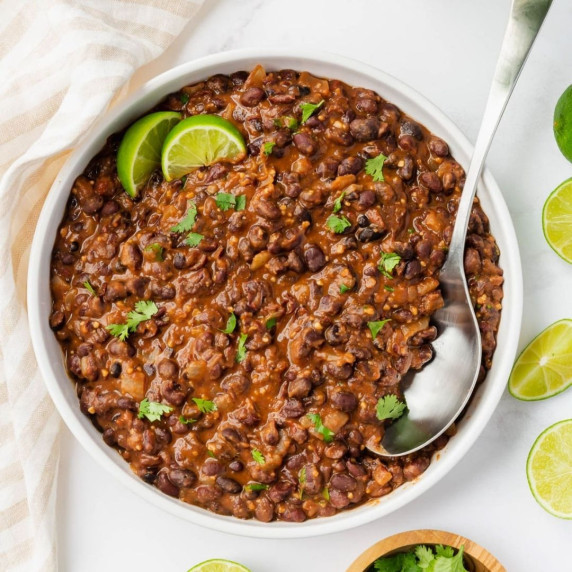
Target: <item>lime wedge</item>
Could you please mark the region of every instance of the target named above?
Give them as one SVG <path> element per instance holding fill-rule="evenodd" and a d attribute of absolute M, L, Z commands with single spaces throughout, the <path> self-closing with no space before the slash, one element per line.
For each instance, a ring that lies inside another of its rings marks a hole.
<path fill-rule="evenodd" d="M 237 162 L 243 159 L 246 154 L 246 148 L 244 140 L 238 129 L 230 122 L 216 115 L 197 115 L 185 119 L 176 125 L 170 132 L 165 140 L 162 151 L 162 167 L 164 176 L 167 181 L 182 177 L 197 168 L 213 164 L 220 161 Z"/>
<path fill-rule="evenodd" d="M 181 114 L 174 112 L 156 112 L 143 117 L 130 126 L 123 138 L 117 154 L 117 170 L 119 178 L 125 190 L 131 197 L 135 197 L 146 183 L 154 170 L 161 166 L 161 151 L 165 138 L 169 132 L 181 119 Z"/>
<path fill-rule="evenodd" d="M 553 515 L 565 519 L 572 519 L 572 418 L 554 424 L 541 433 L 531 448 L 527 461 L 527 477 L 531 491 L 538 503 L 546 510 Z"/>
<path fill-rule="evenodd" d="M 560 393 L 572 385 L 572 320 L 564 319 L 551 325 L 539 334 L 523 351 L 514 364 L 509 380 L 508 387 L 511 394 L 516 398 L 527 401 L 542 400 Z"/>
<path fill-rule="evenodd" d="M 249 569 L 242 565 L 228 560 L 220 559 L 212 559 L 203 562 L 191 568 L 188 572 L 250 572 Z"/>
<path fill-rule="evenodd" d="M 543 232 L 548 243 L 557 254 L 569 263 L 572 263 L 572 177 L 558 186 L 551 194 L 545 202 L 542 215 Z"/>
<path fill-rule="evenodd" d="M 561 95 L 556 105 L 554 113 L 554 119 L 553 126 L 555 138 L 559 148 L 565 157 L 572 162 L 572 84 Z"/>

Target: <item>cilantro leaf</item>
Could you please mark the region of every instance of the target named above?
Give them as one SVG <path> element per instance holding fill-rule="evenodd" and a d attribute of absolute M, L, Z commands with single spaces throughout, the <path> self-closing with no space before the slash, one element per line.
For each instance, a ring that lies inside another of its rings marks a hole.
<path fill-rule="evenodd" d="M 159 420 L 163 414 L 169 413 L 174 409 L 167 405 L 158 402 L 154 402 L 150 401 L 145 397 L 139 404 L 139 409 L 138 418 L 142 419 L 146 418 L 151 422 Z"/>
<path fill-rule="evenodd" d="M 267 320 L 265 325 L 267 330 L 269 330 L 276 326 L 277 320 L 277 318 L 276 317 L 272 317 Z"/>
<path fill-rule="evenodd" d="M 251 455 L 255 462 L 261 465 L 265 464 L 266 461 L 264 455 L 257 449 L 252 449 L 251 451 Z"/>
<path fill-rule="evenodd" d="M 435 556 L 432 550 L 426 546 L 422 545 L 418 545 L 415 549 L 414 552 L 418 560 L 418 565 L 422 570 L 429 568 L 429 565 L 435 560 Z"/>
<path fill-rule="evenodd" d="M 216 455 L 209 449 L 207 449 L 207 453 L 209 457 L 216 459 Z"/>
<path fill-rule="evenodd" d="M 179 420 L 182 424 L 186 424 L 185 425 L 194 423 L 198 420 L 190 418 L 187 418 L 182 415 L 179 416 Z"/>
<path fill-rule="evenodd" d="M 339 290 L 341 295 L 342 294 L 343 294 L 352 289 L 344 284 L 341 284 Z"/>
<path fill-rule="evenodd" d="M 189 207 L 185 216 L 179 223 L 175 225 L 171 228 L 171 232 L 180 233 L 187 232 L 191 231 L 195 223 L 197 214 L 197 209 L 196 205 L 193 201 L 189 201 Z"/>
<path fill-rule="evenodd" d="M 250 490 L 253 491 L 258 491 L 267 490 L 269 487 L 269 485 L 260 483 L 250 483 L 245 486 Z"/>
<path fill-rule="evenodd" d="M 328 487 L 325 487 L 322 491 L 322 497 L 327 501 L 331 500 L 330 499 L 330 495 Z"/>
<path fill-rule="evenodd" d="M 89 281 L 90 280 L 87 280 L 83 283 L 84 289 L 85 287 L 92 296 L 97 296 L 95 289 L 93 287 Z"/>
<path fill-rule="evenodd" d="M 345 216 L 339 217 L 335 215 L 330 215 L 326 222 L 327 226 L 334 232 L 339 234 L 344 232 L 347 228 L 351 227 L 351 223 Z"/>
<path fill-rule="evenodd" d="M 185 105 L 189 102 L 190 98 L 189 94 L 185 93 L 182 93 L 179 98 L 181 103 L 184 105 Z"/>
<path fill-rule="evenodd" d="M 368 322 L 367 324 L 370 331 L 374 339 L 381 330 L 385 324 L 392 320 L 386 319 L 384 320 Z"/>
<path fill-rule="evenodd" d="M 129 335 L 129 328 L 127 324 L 110 324 L 105 327 L 113 336 L 118 338 L 122 341 L 125 341 Z"/>
<path fill-rule="evenodd" d="M 420 572 L 421 569 L 417 566 L 415 555 L 412 553 L 399 553 L 392 556 L 382 557 L 374 562 L 374 570 L 378 572 Z"/>
<path fill-rule="evenodd" d="M 454 551 L 452 547 L 450 546 L 436 545 L 435 548 L 435 552 L 437 556 L 443 556 L 448 558 L 452 558 L 454 555 Z"/>
<path fill-rule="evenodd" d="M 236 361 L 240 363 L 241 362 L 245 359 L 247 351 L 245 344 L 248 337 L 248 335 L 246 334 L 241 334 L 239 339 L 236 357 Z"/>
<path fill-rule="evenodd" d="M 263 151 L 266 156 L 272 155 L 271 154 L 273 149 L 276 144 L 276 143 L 272 141 L 268 141 L 263 144 Z"/>
<path fill-rule="evenodd" d="M 437 556 L 434 566 L 433 571 L 436 572 L 467 572 L 463 562 L 464 546 L 462 545 L 456 555 L 450 557 L 446 556 Z"/>
<path fill-rule="evenodd" d="M 151 251 L 155 253 L 155 260 L 160 262 L 164 260 L 163 253 L 163 247 L 158 243 L 153 243 L 148 245 L 145 249 L 145 251 Z"/>
<path fill-rule="evenodd" d="M 217 405 L 212 401 L 204 399 L 198 398 L 192 398 L 201 413 L 206 414 L 217 411 Z"/>
<path fill-rule="evenodd" d="M 246 195 L 238 195 L 236 198 L 236 202 L 235 209 L 236 211 L 240 211 L 245 210 L 246 206 Z"/>
<path fill-rule="evenodd" d="M 189 246 L 193 247 L 197 247 L 200 243 L 204 237 L 203 235 L 198 233 L 192 232 L 190 232 L 184 242 Z"/>
<path fill-rule="evenodd" d="M 384 163 L 387 158 L 385 155 L 381 154 L 376 157 L 366 160 L 365 172 L 372 177 L 374 181 L 379 182 L 384 182 L 383 169 L 382 171 Z"/>
<path fill-rule="evenodd" d="M 301 122 L 302 124 L 306 123 L 308 119 L 312 116 L 312 114 L 324 104 L 324 100 L 322 100 L 317 104 L 307 103 L 303 103 L 299 106 L 302 112 L 302 118 Z"/>
<path fill-rule="evenodd" d="M 311 413 L 306 415 L 314 424 L 314 428 L 316 432 L 322 435 L 324 442 L 328 443 L 332 441 L 335 433 L 324 425 L 321 418 L 319 414 L 313 414 Z"/>
<path fill-rule="evenodd" d="M 229 193 L 219 192 L 215 197 L 216 204 L 222 211 L 226 211 L 230 209 L 235 207 L 236 204 L 236 200 L 235 196 Z"/>
<path fill-rule="evenodd" d="M 227 321 L 227 323 L 225 329 L 221 330 L 223 333 L 227 334 L 231 334 L 234 330 L 236 328 L 237 320 L 235 313 L 231 313 Z"/>
<path fill-rule="evenodd" d="M 394 292 L 394 288 L 390 286 L 386 285 L 385 284 L 384 289 L 389 292 Z"/>
<path fill-rule="evenodd" d="M 298 121 L 294 118 L 288 116 L 284 118 L 286 127 L 293 131 L 297 129 L 299 125 Z"/>
<path fill-rule="evenodd" d="M 342 191 L 342 192 L 338 198 L 334 201 L 333 212 L 335 213 L 340 211 L 342 207 L 342 201 L 345 196 L 346 192 L 347 191 Z"/>
<path fill-rule="evenodd" d="M 300 488 L 299 486 L 299 497 L 301 501 L 303 496 L 305 486 L 307 481 L 307 477 L 306 468 L 305 466 L 300 469 L 298 475 Z"/>
<path fill-rule="evenodd" d="M 396 253 L 389 253 L 383 252 L 380 260 L 378 264 L 378 268 L 381 273 L 385 276 L 389 278 L 393 278 L 392 272 L 401 260 L 401 256 Z"/>
<path fill-rule="evenodd" d="M 406 404 L 402 402 L 393 394 L 389 394 L 379 399 L 376 408 L 376 416 L 378 420 L 391 419 L 396 419 L 402 416 L 406 408 Z"/>

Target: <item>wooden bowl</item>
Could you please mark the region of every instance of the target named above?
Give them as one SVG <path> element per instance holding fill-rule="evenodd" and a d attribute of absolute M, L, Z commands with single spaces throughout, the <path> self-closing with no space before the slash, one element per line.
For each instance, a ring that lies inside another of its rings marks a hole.
<path fill-rule="evenodd" d="M 470 572 L 506 572 L 505 568 L 499 563 L 497 559 L 481 546 L 470 540 L 459 535 L 443 531 L 426 529 L 428 530 L 416 530 L 403 532 L 387 538 L 373 545 L 358 557 L 348 568 L 346 572 L 363 572 L 378 558 L 401 552 L 406 552 L 420 544 L 429 545 L 435 545 L 440 544 L 458 549 L 463 545 L 466 565 Z"/>

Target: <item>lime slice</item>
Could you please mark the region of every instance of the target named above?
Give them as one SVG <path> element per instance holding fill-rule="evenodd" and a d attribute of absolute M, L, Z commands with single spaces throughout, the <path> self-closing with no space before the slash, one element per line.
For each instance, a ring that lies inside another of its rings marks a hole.
<path fill-rule="evenodd" d="M 146 183 L 154 170 L 161 166 L 161 151 L 165 138 L 169 132 L 181 119 L 181 114 L 174 112 L 156 112 L 143 117 L 130 126 L 123 138 L 117 154 L 117 169 L 119 178 L 125 190 L 131 197 L 135 197 Z"/>
<path fill-rule="evenodd" d="M 162 151 L 162 167 L 164 176 L 167 181 L 182 177 L 198 167 L 210 165 L 219 161 L 238 162 L 246 156 L 246 147 L 242 135 L 232 123 L 216 115 L 196 115 L 183 120 L 172 129 L 165 140 Z"/>
<path fill-rule="evenodd" d="M 572 320 L 565 319 L 554 323 L 539 334 L 523 351 L 514 364 L 509 380 L 508 387 L 511 394 L 516 398 L 527 401 L 542 400 L 560 393 L 572 385 Z"/>
<path fill-rule="evenodd" d="M 527 461 L 527 477 L 531 491 L 538 503 L 546 510 L 553 515 L 561 518 L 572 519 L 572 418 L 554 424 L 541 433 L 531 448 Z"/>
<path fill-rule="evenodd" d="M 551 194 L 545 202 L 542 216 L 543 232 L 548 243 L 555 252 L 567 262 L 572 263 L 572 178 L 560 184 Z"/>
<path fill-rule="evenodd" d="M 188 572 L 250 572 L 250 570 L 244 566 L 235 562 L 223 559 L 212 559 L 203 562 L 191 568 Z"/>
<path fill-rule="evenodd" d="M 562 93 L 556 105 L 554 113 L 554 121 L 553 125 L 555 138 L 559 148 L 565 157 L 572 162 L 572 84 Z"/>

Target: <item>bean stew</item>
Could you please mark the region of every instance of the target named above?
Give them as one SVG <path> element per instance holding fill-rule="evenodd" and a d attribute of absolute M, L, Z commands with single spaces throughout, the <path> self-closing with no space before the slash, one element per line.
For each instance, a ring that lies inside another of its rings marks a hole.
<path fill-rule="evenodd" d="M 430 316 L 444 304 L 438 283 L 466 174 L 451 155 L 447 143 L 373 91 L 291 70 L 267 72 L 259 65 L 251 71 L 215 76 L 168 96 L 155 110 L 177 110 L 184 116 L 215 113 L 236 124 L 247 144 L 247 157 L 237 164 L 217 163 L 167 183 L 157 170 L 135 200 L 125 193 L 117 176 L 116 153 L 122 134 L 115 134 L 75 181 L 54 246 L 51 267 L 52 310 L 49 322 L 60 344 L 83 411 L 139 477 L 165 494 L 218 513 L 268 522 L 276 519 L 294 522 L 331 515 L 385 495 L 426 471 L 435 451 L 444 447 L 455 428 L 418 453 L 398 458 L 377 458 L 365 445 L 378 443 L 391 416 L 380 415 L 379 405 L 386 396 L 401 404 L 400 380 L 409 369 L 418 370 L 431 360 L 437 331 Z M 483 355 L 480 382 L 491 365 L 501 313 L 503 274 L 498 264 L 499 253 L 486 216 L 476 198 L 467 236 L 465 270 L 482 335 Z M 178 229 L 192 227 L 194 239 Z"/>

